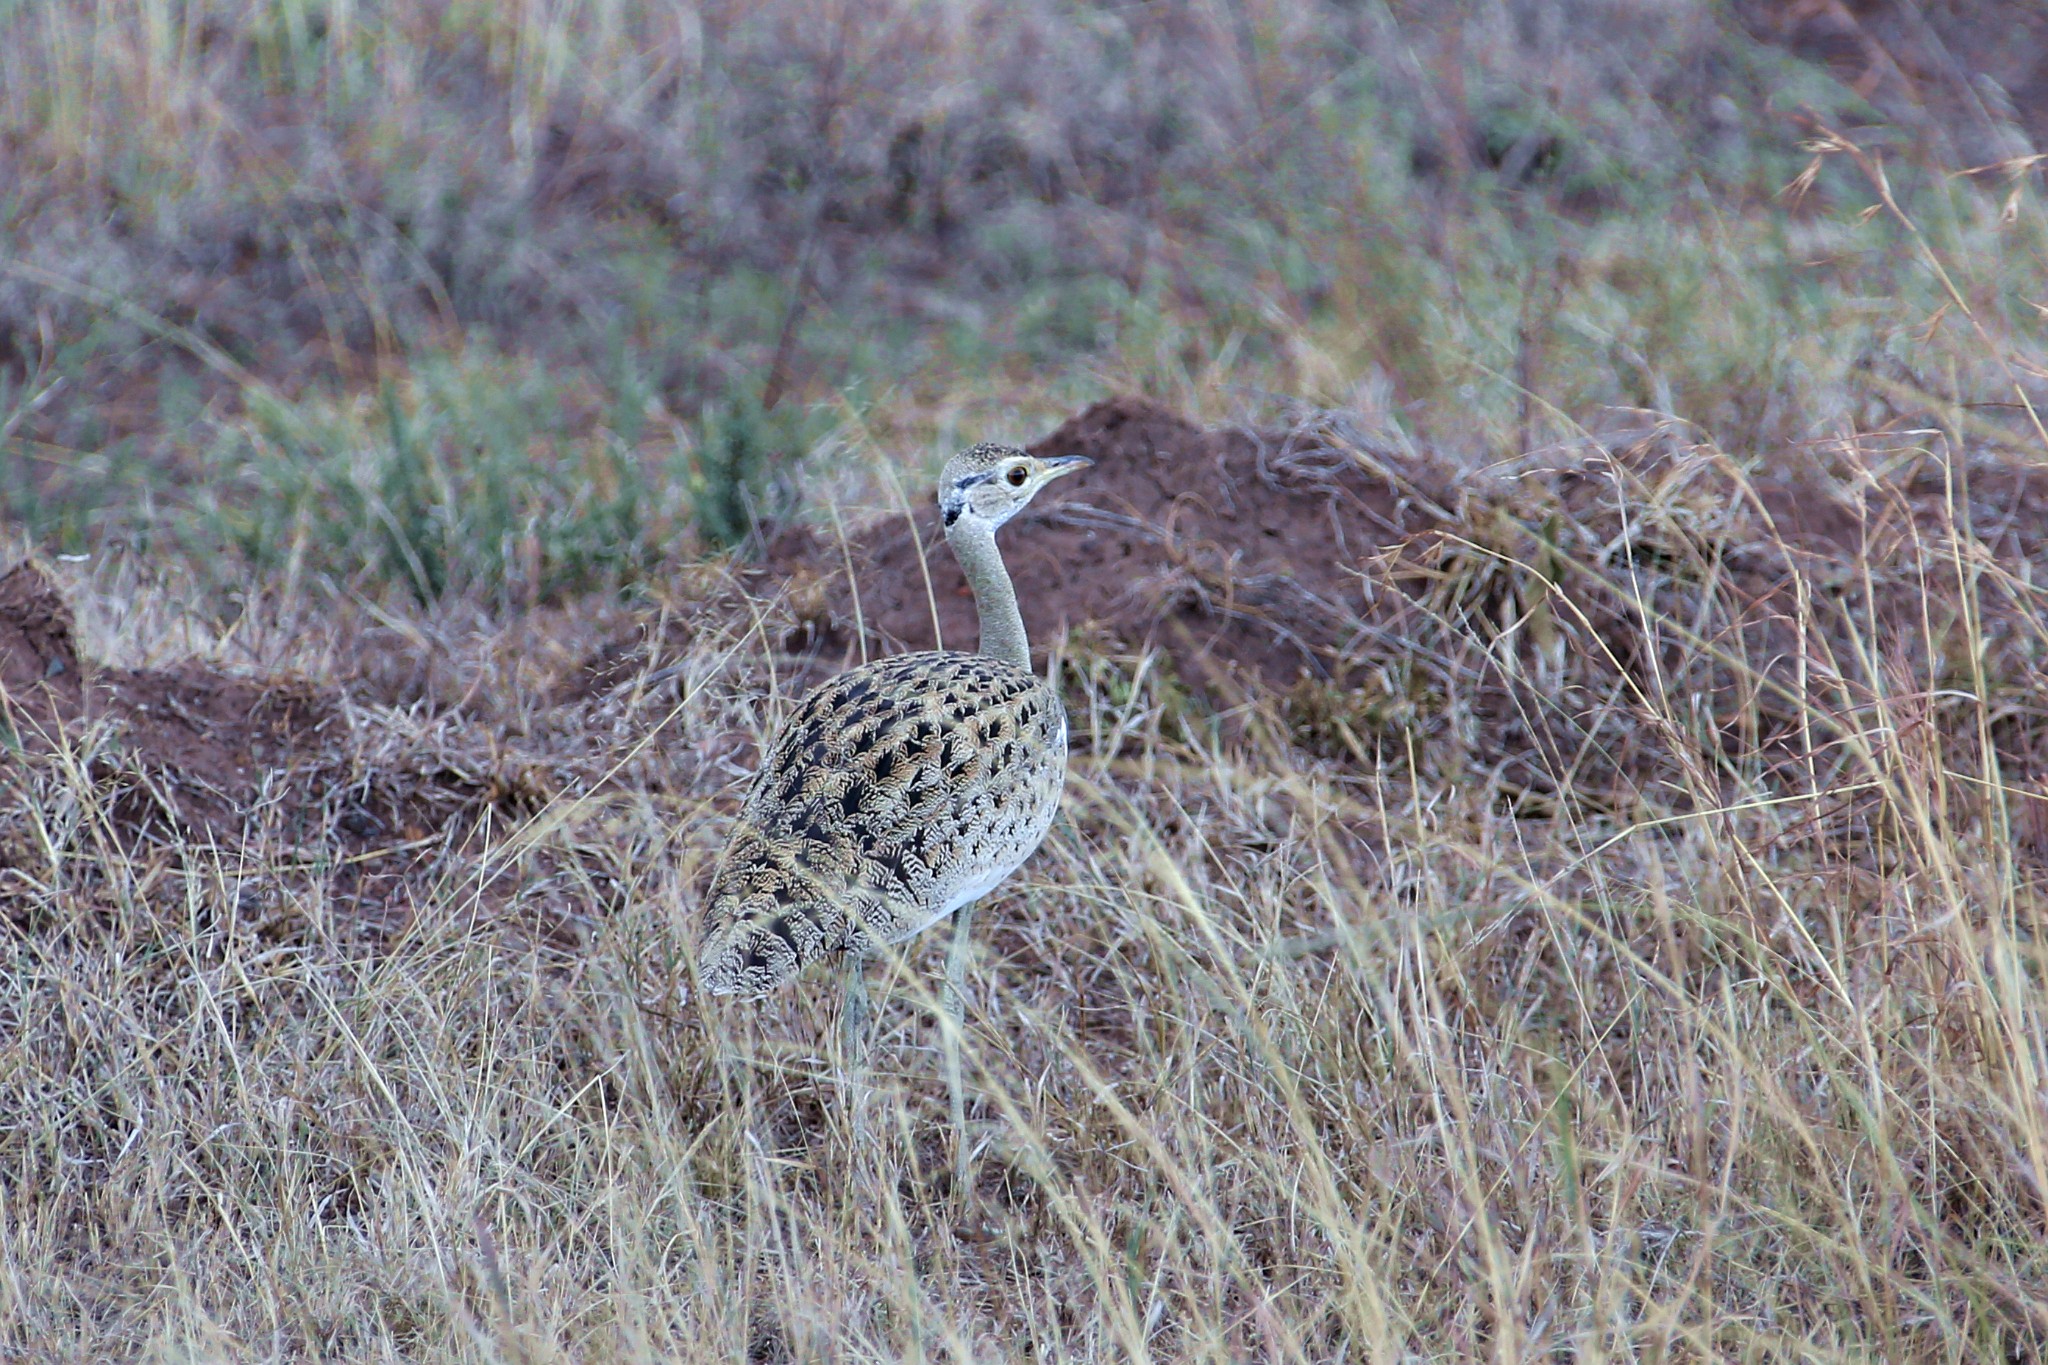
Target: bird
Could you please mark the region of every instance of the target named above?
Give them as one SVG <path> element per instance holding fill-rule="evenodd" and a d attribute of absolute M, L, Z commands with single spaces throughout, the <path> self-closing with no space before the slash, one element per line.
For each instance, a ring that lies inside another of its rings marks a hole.
<path fill-rule="evenodd" d="M 1043 842 L 1061 802 L 1068 752 L 1068 722 L 1058 690 L 1032 669 L 1027 634 L 995 533 L 1048 485 L 1093 463 L 1081 455 L 1039 457 L 1012 446 L 981 442 L 951 457 L 940 474 L 938 499 L 944 535 L 973 595 L 980 632 L 976 652 L 936 650 L 890 656 L 849 669 L 810 690 L 769 743 L 708 888 L 696 973 L 710 995 L 761 999 L 822 958 L 844 960 L 841 1030 L 845 1056 L 864 1052 L 871 1021 L 865 977 L 867 958 L 952 916 L 943 1005 L 956 1178 L 965 1182 L 967 1149 L 958 1049 L 974 906 L 1020 867 Z"/>

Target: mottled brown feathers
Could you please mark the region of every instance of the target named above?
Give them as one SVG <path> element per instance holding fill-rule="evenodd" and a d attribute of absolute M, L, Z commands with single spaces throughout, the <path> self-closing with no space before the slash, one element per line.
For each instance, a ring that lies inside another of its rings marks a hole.
<path fill-rule="evenodd" d="M 698 974 L 710 993 L 760 996 L 827 953 L 855 953 L 843 1019 L 857 1022 L 865 1012 L 857 960 L 876 947 L 909 938 L 946 914 L 971 906 L 1027 858 L 1048 830 L 1065 781 L 1066 721 L 1058 696 L 1034 674 L 1017 600 L 994 534 L 1048 484 L 1090 464 L 1083 456 L 1041 458 L 1012 447 L 984 444 L 954 455 L 940 473 L 939 497 L 947 540 L 974 595 L 982 635 L 977 654 L 934 652 L 895 657 L 852 670 L 810 693 L 769 748 L 712 884 Z M 960 932 L 948 968 L 949 1012 L 957 1024 L 966 935 Z M 960 1103 L 956 1072 L 952 1089 L 956 1119 Z"/>
<path fill-rule="evenodd" d="M 711 887 L 698 972 L 712 994 L 763 995 L 821 956 L 902 941 L 991 888 L 1034 851 L 1051 823 L 1064 780 L 1067 728 L 1061 701 L 1042 679 L 1010 663 L 982 655 L 934 652 L 899 656 L 854 668 L 806 696 L 766 754 Z"/>

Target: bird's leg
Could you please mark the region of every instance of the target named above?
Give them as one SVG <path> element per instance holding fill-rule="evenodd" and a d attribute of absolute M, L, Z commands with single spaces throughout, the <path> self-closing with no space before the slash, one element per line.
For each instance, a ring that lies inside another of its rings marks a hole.
<path fill-rule="evenodd" d="M 949 1091 L 950 1113 L 955 1139 L 955 1189 L 964 1195 L 966 1189 L 969 1143 L 966 1125 L 961 1059 L 961 1047 L 965 1013 L 965 976 L 972 944 L 971 931 L 973 904 L 969 903 L 954 912 L 954 933 L 947 959 L 946 985 L 942 997 L 943 1020 L 941 1026 L 945 1047 L 945 1065 Z"/>
<path fill-rule="evenodd" d="M 867 953 L 855 949 L 844 953 L 844 988 L 841 1016 L 842 1063 L 850 1070 L 864 1060 L 872 1036 L 872 1015 L 866 981 Z"/>

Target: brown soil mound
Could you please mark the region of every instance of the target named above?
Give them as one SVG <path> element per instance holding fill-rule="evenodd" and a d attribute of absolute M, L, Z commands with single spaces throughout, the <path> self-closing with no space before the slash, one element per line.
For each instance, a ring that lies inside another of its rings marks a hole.
<path fill-rule="evenodd" d="M 189 662 L 165 671 L 85 667 L 76 649 L 72 615 L 48 577 L 26 561 L 0 577 L 0 696 L 11 746 L 28 755 L 49 755 L 59 744 L 79 744 L 89 722 L 112 719 L 116 727 L 111 745 L 97 746 L 91 759 L 119 818 L 132 825 L 165 820 L 189 833 L 224 836 L 239 830 L 269 786 L 309 787 L 335 775 L 337 715 L 334 700 L 295 680 L 257 680 L 225 675 Z"/>
<path fill-rule="evenodd" d="M 1326 415 L 1282 433 L 1200 429 L 1144 400 L 1098 403 L 1032 447 L 1037 453 L 1089 455 L 1097 466 L 1050 491 L 1003 538 L 1029 631 L 1041 646 L 1070 630 L 1091 649 L 1126 655 L 1150 647 L 1202 705 L 1243 718 L 1245 701 L 1278 718 L 1288 739 L 1342 760 L 1416 762 L 1444 780 L 1488 780 L 1532 814 L 1550 810 L 1560 792 L 1622 806 L 1647 783 L 1708 789 L 1741 762 L 1753 778 L 1857 727 L 1876 697 L 1956 687 L 1975 630 L 1991 677 L 2016 690 L 2006 729 L 1991 735 L 2014 776 L 2042 771 L 2040 726 L 2017 698 L 2042 695 L 2030 588 L 2048 573 L 2048 481 L 2021 462 L 1982 456 L 1952 470 L 1902 441 L 1788 450 L 1769 478 L 1752 478 L 1722 454 L 1655 427 L 1519 469 L 1455 475 L 1422 458 L 1373 444 Z M 794 531 L 771 546 L 766 581 L 787 580 L 798 623 L 789 644 L 825 670 L 849 657 L 858 620 L 877 649 L 975 646 L 972 600 L 929 507 L 857 532 L 846 545 Z M 1998 562 L 2016 573 L 1975 574 L 1969 614 L 1955 566 Z"/>
<path fill-rule="evenodd" d="M 1325 675 L 1366 602 L 1359 567 L 1389 545 L 1439 524 L 1442 478 L 1431 470 L 1374 470 L 1306 434 L 1265 435 L 1241 429 L 1203 430 L 1145 399 L 1122 399 L 1096 404 L 1030 448 L 1039 455 L 1085 455 L 1096 467 L 1050 490 L 1004 532 L 1004 549 L 1031 637 L 1042 644 L 1065 630 L 1098 631 L 1129 647 L 1155 642 L 1170 647 L 1183 674 L 1225 694 L 1252 680 L 1285 689 L 1304 673 Z M 959 567 L 943 546 L 934 505 L 918 510 L 912 527 L 897 519 L 873 528 L 850 546 L 859 589 L 858 616 L 886 647 L 973 649 L 977 636 L 972 599 Z M 783 537 L 770 551 L 770 571 L 787 576 L 839 572 L 826 591 L 833 626 L 850 626 L 857 616 L 839 548 L 802 531 Z"/>
<path fill-rule="evenodd" d="M 14 724 L 18 729 L 24 720 L 34 728 L 46 728 L 57 716 L 75 714 L 82 694 L 79 661 L 73 640 L 73 618 L 68 607 L 40 571 L 27 561 L 0 577 L 0 692 L 15 711 Z"/>

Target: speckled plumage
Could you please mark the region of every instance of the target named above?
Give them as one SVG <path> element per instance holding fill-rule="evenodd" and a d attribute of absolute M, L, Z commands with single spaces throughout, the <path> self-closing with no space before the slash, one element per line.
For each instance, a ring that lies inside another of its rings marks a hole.
<path fill-rule="evenodd" d="M 850 670 L 810 692 L 767 752 L 711 887 L 699 973 L 711 993 L 762 996 L 822 956 L 904 941 L 995 886 L 1035 850 L 1051 825 L 1064 779 L 1068 726 L 1061 701 L 1044 680 L 1008 662 L 978 654 L 926 652 L 888 658 Z"/>
<path fill-rule="evenodd" d="M 1067 775 L 1067 711 L 1031 667 L 1023 617 L 994 535 L 1048 484 L 1091 464 L 1079 455 L 1044 459 L 1012 446 L 981 443 L 951 457 L 938 478 L 940 524 L 974 594 L 982 645 L 971 655 L 936 651 L 865 664 L 812 691 L 768 748 L 712 884 L 696 971 L 710 994 L 760 997 L 826 954 L 845 954 L 848 970 L 842 1028 L 854 1046 L 862 1046 L 867 1011 L 861 962 L 883 944 L 900 942 L 950 914 L 955 919 L 943 998 L 957 1038 L 974 902 L 1022 864 L 1051 827 Z M 956 1120 L 962 1103 L 958 1059 L 952 1055 L 947 1074 Z"/>
<path fill-rule="evenodd" d="M 847 965 L 840 1029 L 850 1064 L 866 1049 L 869 1017 L 864 963 L 875 948 L 909 938 L 950 913 L 955 921 L 941 1006 L 957 1189 L 968 1187 L 969 1153 L 961 1056 L 973 905 L 1028 857 L 1049 830 L 1064 784 L 1068 725 L 1058 694 L 1032 671 L 1024 622 L 994 536 L 1048 483 L 1090 465 L 1084 456 L 1042 458 L 1012 447 L 981 443 L 949 459 L 939 479 L 940 522 L 975 599 L 981 633 L 977 653 L 914 653 L 858 667 L 811 692 L 767 751 L 711 888 L 698 977 L 712 994 L 760 997 L 821 956 L 839 954 Z"/>

